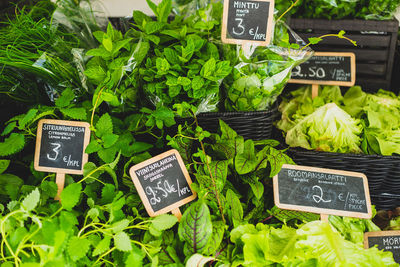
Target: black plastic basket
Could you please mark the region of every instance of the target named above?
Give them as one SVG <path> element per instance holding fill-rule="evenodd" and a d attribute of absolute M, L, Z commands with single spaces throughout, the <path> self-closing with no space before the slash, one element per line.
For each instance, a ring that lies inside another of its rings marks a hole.
<path fill-rule="evenodd" d="M 213 112 L 201 113 L 197 116 L 199 125 L 205 130 L 212 132 L 217 132 L 219 128 L 219 120 L 223 120 L 227 124 L 240 135 L 246 139 L 259 140 L 269 139 L 272 137 L 273 129 L 274 128 L 273 123 L 278 119 L 279 113 L 276 105 L 272 109 L 264 111 L 240 112 Z"/>
<path fill-rule="evenodd" d="M 362 20 L 358 19 L 350 20 L 302 19 L 293 19 L 290 20 L 289 25 L 304 41 L 311 37 L 315 37 L 327 34 L 337 34 L 340 30 L 344 30 L 349 38 L 357 42 L 356 46 L 344 39 L 338 38 L 325 38 L 318 44 L 312 45 L 312 49 L 316 51 L 343 52 L 353 52 L 356 56 L 356 85 L 361 85 L 363 89 L 372 92 L 382 89 L 391 90 L 390 86 L 397 38 L 399 27 L 399 23 L 396 19 L 379 21 L 373 20 Z"/>
<path fill-rule="evenodd" d="M 317 151 L 308 150 L 297 148 L 289 148 L 287 154 L 293 159 L 296 164 L 315 167 L 328 168 L 347 171 L 351 171 L 364 173 L 367 177 L 369 186 L 372 204 L 376 205 L 377 209 L 391 209 L 400 206 L 400 157 L 396 156 L 367 155 L 359 154 L 354 154 L 336 153 Z"/>

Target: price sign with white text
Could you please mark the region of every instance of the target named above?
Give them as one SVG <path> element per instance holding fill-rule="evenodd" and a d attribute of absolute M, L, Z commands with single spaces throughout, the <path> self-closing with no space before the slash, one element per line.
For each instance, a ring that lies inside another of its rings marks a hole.
<path fill-rule="evenodd" d="M 292 70 L 292 74 L 289 83 L 308 84 L 328 85 L 351 86 L 355 84 L 356 75 L 355 54 L 353 53 L 345 53 L 323 52 L 316 52 L 309 60 L 296 67 Z"/>
<path fill-rule="evenodd" d="M 369 219 L 372 215 L 371 203 L 367 179 L 365 175 L 360 173 L 293 165 L 283 165 L 281 171 L 273 179 L 275 204 L 278 208 L 316 213 Z"/>
<path fill-rule="evenodd" d="M 60 173 L 79 174 L 83 174 L 83 166 L 88 160 L 88 155 L 84 151 L 90 140 L 90 125 L 85 122 L 54 120 L 44 119 L 39 121 L 38 126 L 34 165 L 36 170 L 41 171 Z"/>
<path fill-rule="evenodd" d="M 197 197 L 196 193 L 191 189 L 191 185 L 192 181 L 180 155 L 177 150 L 170 150 L 134 166 L 130 170 L 131 177 L 148 214 L 153 217 L 171 211 L 179 214 L 178 208 L 183 205 L 193 200 Z"/>
<path fill-rule="evenodd" d="M 395 262 L 400 263 L 400 231 L 382 231 L 378 232 L 368 232 L 364 234 L 364 248 L 368 249 L 372 247 L 377 246 L 379 250 L 389 251 L 393 253 L 393 255 Z"/>
<path fill-rule="evenodd" d="M 224 8 L 221 38 L 224 43 L 239 44 L 251 43 L 261 45 L 268 45 L 271 40 L 273 24 L 274 0 L 224 0 Z"/>

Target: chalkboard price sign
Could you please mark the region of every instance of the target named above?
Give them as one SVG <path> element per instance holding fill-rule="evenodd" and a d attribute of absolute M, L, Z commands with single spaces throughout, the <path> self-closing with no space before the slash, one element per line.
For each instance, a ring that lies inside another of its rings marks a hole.
<path fill-rule="evenodd" d="M 384 231 L 380 232 L 368 232 L 364 234 L 364 248 L 368 249 L 376 245 L 377 245 L 378 249 L 392 252 L 395 262 L 400 263 L 400 231 Z"/>
<path fill-rule="evenodd" d="M 352 86 L 355 84 L 355 73 L 356 69 L 355 60 L 355 53 L 343 53 L 321 52 L 316 52 L 309 60 L 294 68 L 292 72 L 290 83 L 309 84 L 329 85 Z"/>
<path fill-rule="evenodd" d="M 224 43 L 239 44 L 251 43 L 261 45 L 268 45 L 271 39 L 273 27 L 274 0 L 224 0 L 224 8 L 222 29 L 221 34 L 221 38 Z"/>
<path fill-rule="evenodd" d="M 90 140 L 90 125 L 85 122 L 81 122 L 43 119 L 39 121 L 38 125 L 36 145 L 34 165 L 35 169 L 39 171 L 43 171 L 59 173 L 79 174 L 83 174 L 83 166 L 88 160 L 88 155 L 84 151 Z"/>
<path fill-rule="evenodd" d="M 130 174 L 132 179 L 144 205 L 148 214 L 153 217 L 162 214 L 178 209 L 181 206 L 193 200 L 197 197 L 196 193 L 192 191 L 191 186 L 192 181 L 180 155 L 178 151 L 173 149 L 159 155 L 134 166 L 130 170 Z"/>
<path fill-rule="evenodd" d="M 283 165 L 281 171 L 273 178 L 274 190 L 274 197 L 276 206 L 282 209 L 296 210 L 317 213 L 369 219 L 372 215 L 371 204 L 367 179 L 365 175 L 361 173 L 343 171 L 310 167 L 291 165 Z"/>

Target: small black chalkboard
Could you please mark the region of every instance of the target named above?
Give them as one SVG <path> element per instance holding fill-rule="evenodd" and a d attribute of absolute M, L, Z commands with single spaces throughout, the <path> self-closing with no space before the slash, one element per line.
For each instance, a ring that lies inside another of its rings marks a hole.
<path fill-rule="evenodd" d="M 355 57 L 354 53 L 343 53 L 321 52 L 316 52 L 309 60 L 294 68 L 291 75 L 290 83 L 310 84 L 329 85 L 349 86 L 353 86 L 355 82 Z"/>
<path fill-rule="evenodd" d="M 177 150 L 171 150 L 131 167 L 130 174 L 137 190 L 147 211 L 150 216 L 155 216 L 175 210 L 181 206 L 195 199 L 197 195 L 192 191 L 191 186 L 192 181 L 180 155 Z"/>
<path fill-rule="evenodd" d="M 274 0 L 224 0 L 224 6 L 223 21 L 221 38 L 224 43 L 240 44 L 251 43 L 262 45 L 268 45 L 271 39 L 273 26 L 273 22 Z"/>
<path fill-rule="evenodd" d="M 274 178 L 274 197 L 276 206 L 282 209 L 296 210 L 317 213 L 369 219 L 372 215 L 371 204 L 369 193 L 367 178 L 364 174 L 360 173 L 318 168 L 293 165 L 283 165 L 281 171 Z"/>
<path fill-rule="evenodd" d="M 400 263 L 400 231 L 383 231 L 379 232 L 368 232 L 364 234 L 364 248 L 368 249 L 376 245 L 378 249 L 386 251 L 389 251 L 393 253 L 394 260 L 396 263 Z"/>
<path fill-rule="evenodd" d="M 36 170 L 41 171 L 45 171 L 59 173 L 83 174 L 83 166 L 88 160 L 88 155 L 83 151 L 90 141 L 90 126 L 87 122 L 82 122 L 42 119 L 38 124 L 36 147 L 34 165 Z"/>

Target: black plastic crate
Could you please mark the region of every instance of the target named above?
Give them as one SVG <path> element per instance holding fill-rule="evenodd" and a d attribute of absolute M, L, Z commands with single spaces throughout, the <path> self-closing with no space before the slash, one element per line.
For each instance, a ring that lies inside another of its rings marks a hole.
<path fill-rule="evenodd" d="M 308 150 L 300 148 L 289 148 L 287 154 L 293 159 L 296 164 L 315 167 L 326 168 L 364 173 L 367 177 L 368 181 L 372 204 L 376 205 L 377 209 L 391 209 L 400 206 L 400 156 L 394 156 L 369 155 L 357 154 L 335 153 L 328 152 Z"/>
<path fill-rule="evenodd" d="M 318 37 L 327 34 L 337 34 L 340 30 L 344 30 L 349 38 L 357 42 L 357 48 L 347 40 L 334 37 L 328 37 L 316 45 L 312 45 L 312 49 L 316 51 L 351 52 L 355 53 L 356 57 L 356 84 L 362 86 L 365 91 L 374 92 L 380 89 L 390 90 L 395 50 L 396 50 L 396 44 L 399 27 L 399 23 L 396 19 L 383 21 L 365 20 L 335 20 L 313 19 L 296 19 L 292 18 L 289 23 L 290 27 L 301 37 L 306 40 L 311 37 Z"/>

